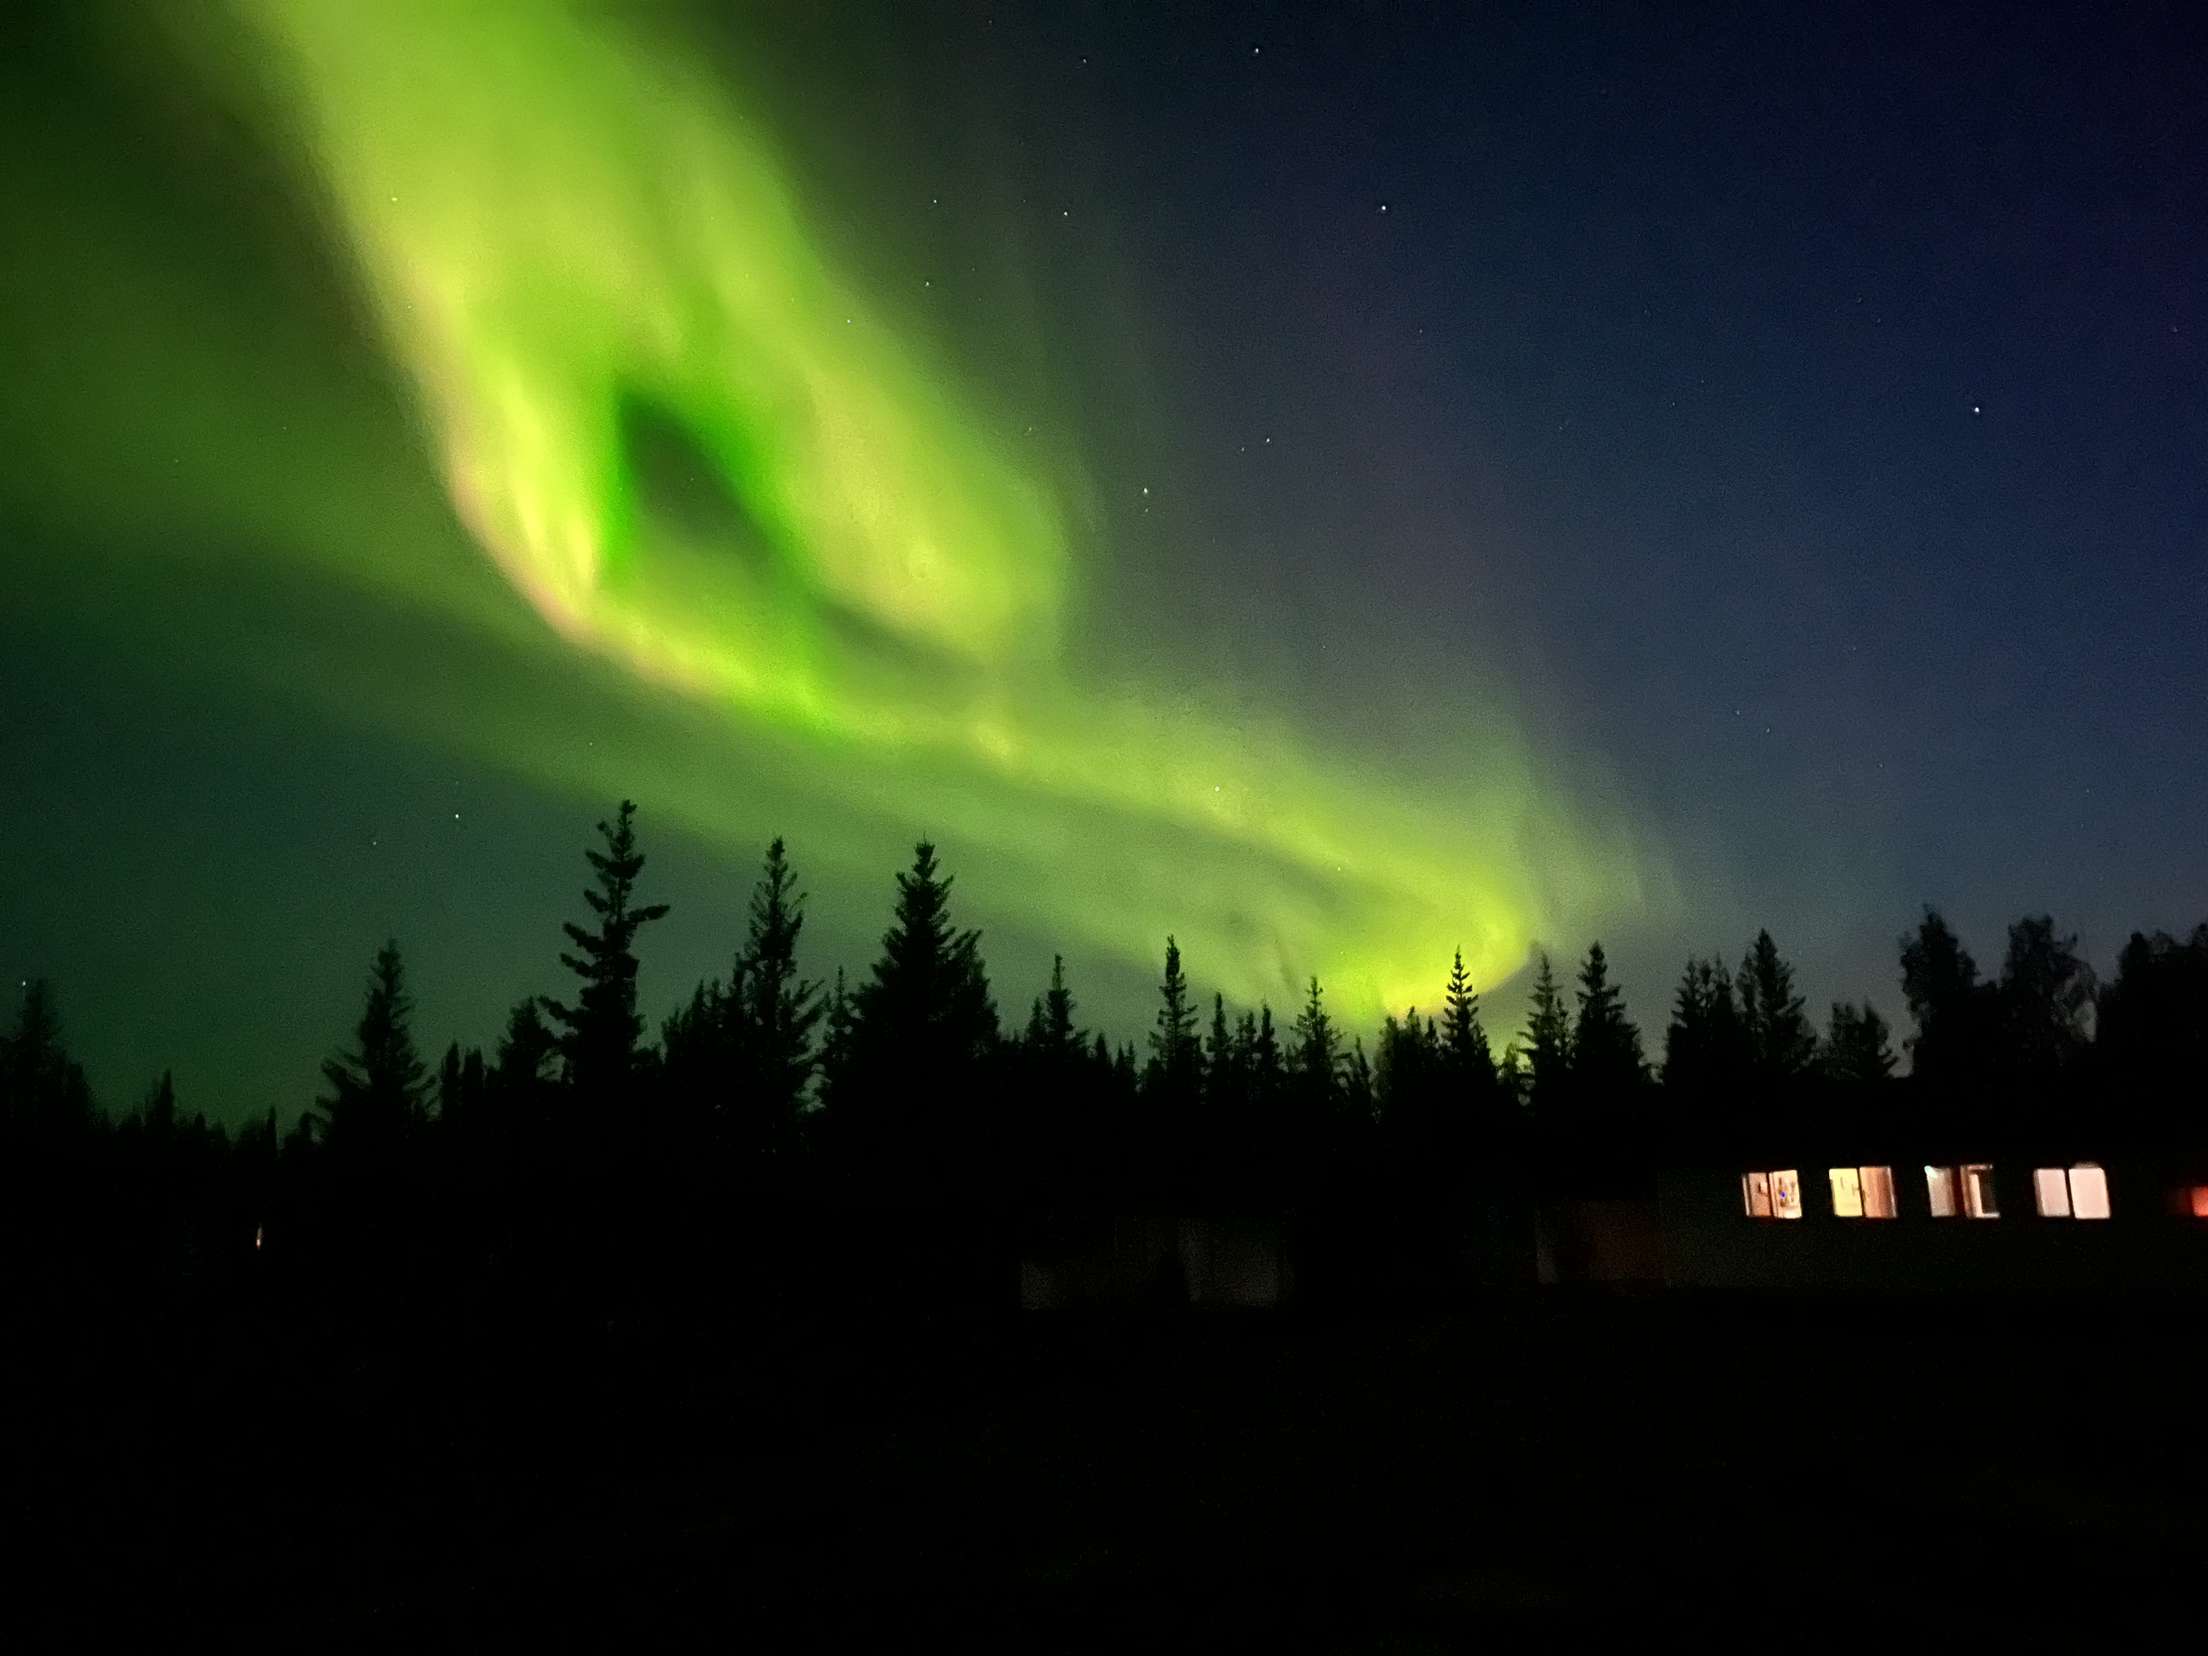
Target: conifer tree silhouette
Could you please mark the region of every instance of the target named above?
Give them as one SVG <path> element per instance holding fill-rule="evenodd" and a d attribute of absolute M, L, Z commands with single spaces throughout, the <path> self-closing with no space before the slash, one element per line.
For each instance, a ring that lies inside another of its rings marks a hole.
<path fill-rule="evenodd" d="M 589 927 L 569 921 L 562 927 L 576 951 L 559 957 L 581 985 L 572 1004 L 546 1000 L 545 1009 L 560 1028 L 559 1043 L 568 1082 L 586 1098 L 603 1101 L 622 1096 L 636 1078 L 643 1021 L 637 1012 L 637 958 L 634 947 L 639 929 L 667 914 L 667 904 L 637 904 L 636 885 L 645 863 L 634 833 L 635 804 L 623 799 L 614 822 L 597 825 L 605 849 L 585 850 L 595 883 L 583 896 L 595 920 Z"/>
<path fill-rule="evenodd" d="M 932 843 L 920 842 L 910 871 L 899 874 L 892 922 L 869 978 L 852 997 L 851 1062 L 835 1089 L 834 1105 L 865 1158 L 916 1157 L 915 1170 L 938 1175 L 982 1151 L 984 1135 L 978 1120 L 979 1069 L 992 1054 L 1000 1034 L 976 931 L 956 929 L 948 911 L 953 879 L 940 871 Z"/>
<path fill-rule="evenodd" d="M 1731 976 L 1721 959 L 1688 958 L 1675 998 L 1664 1046 L 1663 1083 L 1671 1096 L 1695 1101 L 1702 1109 L 1731 1108 L 1747 1074 L 1748 1050 Z"/>
<path fill-rule="evenodd" d="M 762 1148 L 785 1151 L 795 1147 L 800 1115 L 816 1060 L 812 1032 L 824 1014 L 819 984 L 800 978 L 795 954 L 804 923 L 804 894 L 797 891 L 782 839 L 772 840 L 751 903 L 747 940 L 737 970 L 732 998 L 742 1020 L 741 1056 L 750 1097 L 745 1104 L 761 1125 L 757 1139 Z"/>
<path fill-rule="evenodd" d="M 1538 966 L 1520 1051 L 1524 1063 L 1528 1101 L 1535 1110 L 1545 1113 L 1562 1108 L 1569 1088 L 1573 1062 L 1571 1021 L 1548 954 L 1544 951 L 1538 955 Z"/>
<path fill-rule="evenodd" d="M 1750 1079 L 1768 1093 L 1782 1093 L 1810 1072 L 1815 1063 L 1817 1036 L 1804 1008 L 1804 998 L 1794 991 L 1792 968 L 1779 953 L 1768 929 L 1759 931 L 1735 981 Z"/>
<path fill-rule="evenodd" d="M 1451 973 L 1447 982 L 1439 1028 L 1440 1045 L 1449 1077 L 1458 1086 L 1482 1094 L 1492 1090 L 1496 1066 L 1489 1040 L 1480 1020 L 1479 1000 L 1466 973 L 1460 948 L 1454 953 Z"/>
<path fill-rule="evenodd" d="M 1897 1060 L 1890 1043 L 1890 1030 L 1885 1019 L 1867 1001 L 1859 1005 L 1838 1001 L 1832 1005 L 1828 1035 L 1819 1052 L 1821 1073 L 1830 1081 L 1846 1089 L 1861 1090 L 1877 1088 L 1891 1079 Z"/>
<path fill-rule="evenodd" d="M 1331 1104 L 1337 1098 L 1341 1079 L 1340 1068 L 1343 1060 L 1339 1033 L 1325 1007 L 1322 987 L 1314 974 L 1309 980 L 1306 1001 L 1292 1028 L 1293 1071 L 1302 1094 L 1310 1103 Z"/>
<path fill-rule="evenodd" d="M 1167 1113 L 1153 1125 L 1153 1132 L 1163 1134 L 1185 1127 L 1185 1112 L 1197 1097 L 1201 1071 L 1201 1053 L 1197 1035 L 1197 1017 L 1175 938 L 1168 936 L 1162 977 L 1159 986 L 1160 1004 L 1149 1040 L 1150 1056 L 1143 1076 L 1145 1092 Z"/>
<path fill-rule="evenodd" d="M 1598 940 L 1590 946 L 1579 975 L 1578 1012 L 1570 1049 L 1575 1092 L 1597 1110 L 1611 1109 L 1644 1081 L 1647 1071 L 1640 1033 L 1624 1012 L 1621 992 L 1608 978 L 1606 954 Z"/>
<path fill-rule="evenodd" d="M 429 1093 L 426 1068 L 411 1035 L 412 1002 L 405 989 L 404 966 L 396 940 L 385 942 L 375 958 L 353 1047 L 324 1062 L 322 1069 L 328 1090 L 312 1114 L 317 1138 L 341 1152 L 355 1149 L 376 1158 L 391 1157 L 422 1122 Z"/>

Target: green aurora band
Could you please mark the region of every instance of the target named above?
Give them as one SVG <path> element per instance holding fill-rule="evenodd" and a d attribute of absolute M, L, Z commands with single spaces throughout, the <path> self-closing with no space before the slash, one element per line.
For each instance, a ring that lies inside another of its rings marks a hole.
<path fill-rule="evenodd" d="M 230 503 L 256 542 L 536 657 L 551 676 L 579 650 L 707 717 L 696 747 L 655 761 L 566 741 L 516 712 L 414 719 L 530 779 L 597 800 L 622 790 L 747 854 L 773 825 L 744 819 L 741 769 L 748 754 L 771 750 L 827 808 L 792 830 L 801 854 L 835 869 L 863 860 L 851 842 L 928 832 L 1034 935 L 1130 962 L 1153 961 L 1171 930 L 1201 974 L 1240 1002 L 1282 997 L 1315 971 L 1345 1012 L 1432 1001 L 1455 946 L 1483 987 L 1515 972 L 1537 938 L 1645 907 L 1662 876 L 1621 834 L 1598 832 L 1537 774 L 1512 723 L 1487 711 L 1427 709 L 1428 739 L 1463 756 L 1443 782 L 1394 774 L 1384 753 L 1321 752 L 1280 716 L 1252 716 L 1225 686 L 1200 699 L 1074 670 L 1067 639 L 1091 624 L 1082 566 L 1103 554 L 1092 483 L 1004 438 L 935 349 L 884 311 L 808 230 L 806 200 L 754 111 L 631 16 L 551 4 L 233 0 L 251 49 L 213 27 L 183 57 L 252 80 L 223 88 L 285 154 L 303 157 L 407 394 L 452 515 L 557 641 L 518 645 L 517 615 L 417 554 L 278 498 Z M 667 435 L 712 473 L 713 512 L 670 511 L 645 478 L 645 452 Z M 214 519 L 242 454 L 195 435 L 190 476 L 167 480 Z M 349 431 L 328 443 L 370 453 Z"/>

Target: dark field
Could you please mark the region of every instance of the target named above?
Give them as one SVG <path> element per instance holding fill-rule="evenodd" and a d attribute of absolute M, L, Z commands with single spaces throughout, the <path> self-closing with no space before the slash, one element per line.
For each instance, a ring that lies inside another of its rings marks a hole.
<path fill-rule="evenodd" d="M 481 1322 L 372 1343 L 229 1322 L 14 1350 L 9 1488 L 22 1519 L 11 1608 L 38 1642 L 320 1644 L 670 1643 L 704 1632 L 779 1647 L 1459 1649 L 1489 1636 L 1710 1627 L 1740 1640 L 2108 1639 L 2186 1598 L 2204 1557 L 2201 1344 L 2192 1312 L 1519 1296 L 1448 1316 L 1363 1321 L 1304 1314 L 789 1327 L 747 1349 L 716 1329 L 658 1320 L 560 1342 Z"/>

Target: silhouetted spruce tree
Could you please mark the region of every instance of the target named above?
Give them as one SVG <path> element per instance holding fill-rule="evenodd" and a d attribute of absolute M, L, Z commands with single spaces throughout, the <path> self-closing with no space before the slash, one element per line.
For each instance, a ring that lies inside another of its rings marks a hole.
<path fill-rule="evenodd" d="M 831 1107 L 850 1085 L 855 1057 L 856 1008 L 848 988 L 845 970 L 839 965 L 824 1002 L 823 1036 L 816 1066 L 816 1097 L 823 1106 Z"/>
<path fill-rule="evenodd" d="M 816 1062 L 812 1032 L 824 1014 L 819 985 L 800 978 L 795 954 L 803 926 L 804 894 L 797 891 L 781 838 L 770 843 L 762 874 L 752 896 L 747 940 L 736 976 L 743 1028 L 741 1049 L 749 1095 L 746 1106 L 757 1123 L 756 1145 L 773 1152 L 795 1147 L 807 1088 Z"/>
<path fill-rule="evenodd" d="M 1078 1057 L 1082 1046 L 1082 1035 L 1075 1022 L 1076 1002 L 1066 982 L 1062 955 L 1054 955 L 1051 981 L 1043 1000 L 1043 1032 L 1046 1048 L 1055 1061 L 1069 1062 Z"/>
<path fill-rule="evenodd" d="M 172 1072 L 165 1069 L 140 1110 L 141 1124 L 148 1138 L 158 1145 L 168 1145 L 176 1136 L 179 1127 L 176 1096 Z"/>
<path fill-rule="evenodd" d="M 1076 1001 L 1066 983 L 1062 956 L 1054 955 L 1049 989 L 1033 998 L 1028 1022 L 1020 1039 L 1037 1077 L 1058 1073 L 1084 1059 L 1087 1041 L 1075 1023 Z"/>
<path fill-rule="evenodd" d="M 1578 1013 L 1570 1044 L 1574 1090 L 1597 1111 L 1613 1111 L 1646 1080 L 1647 1070 L 1639 1031 L 1625 1015 L 1620 991 L 1608 979 L 1606 957 L 1599 941 L 1591 945 L 1579 974 Z"/>
<path fill-rule="evenodd" d="M 1564 1107 L 1571 1088 L 1573 1059 L 1571 1018 L 1546 951 L 1540 952 L 1527 1021 L 1520 1050 L 1525 1065 L 1527 1102 L 1537 1113 L 1548 1114 Z"/>
<path fill-rule="evenodd" d="M 461 1096 L 463 1059 L 457 1040 L 451 1042 L 439 1066 L 435 1095 L 437 1103 L 437 1117 L 441 1124 L 449 1126 L 465 1113 L 465 1103 Z"/>
<path fill-rule="evenodd" d="M 1454 1084 L 1480 1099 L 1493 1091 L 1496 1062 L 1480 1018 L 1478 997 L 1465 970 L 1460 947 L 1454 954 L 1451 973 L 1447 982 L 1439 1031 L 1440 1048 L 1446 1073 Z"/>
<path fill-rule="evenodd" d="M 84 1071 L 66 1052 L 53 993 L 46 979 L 33 979 L 23 988 L 13 1033 L 0 1042 L 0 1121 L 12 1121 L 29 1144 L 48 1144 L 54 1136 L 78 1134 L 92 1126 L 95 1113 Z"/>
<path fill-rule="evenodd" d="M 1770 1096 L 1786 1096 L 1813 1068 L 1816 1056 L 1816 1033 L 1805 1011 L 1803 997 L 1794 991 L 1792 967 L 1780 956 L 1767 929 L 1759 932 L 1742 964 L 1736 984 L 1751 1083 Z"/>
<path fill-rule="evenodd" d="M 1515 1119 L 1523 1116 L 1530 1108 L 1533 1090 L 1530 1067 L 1518 1042 L 1514 1040 L 1507 1043 L 1497 1062 L 1497 1087 L 1505 1110 Z"/>
<path fill-rule="evenodd" d="M 1309 982 L 1306 1002 L 1291 1029 L 1294 1073 L 1307 1085 L 1330 1093 L 1338 1082 L 1341 1053 L 1338 1034 L 1324 1005 L 1323 989 L 1314 975 Z"/>
<path fill-rule="evenodd" d="M 1828 1081 L 1844 1089 L 1859 1093 L 1878 1089 L 1891 1079 L 1897 1061 L 1890 1042 L 1890 1029 L 1885 1019 L 1867 1001 L 1859 1005 L 1838 1001 L 1832 1006 L 1828 1036 L 1819 1053 L 1821 1072 Z"/>
<path fill-rule="evenodd" d="M 1356 1036 L 1348 1053 L 1342 1061 L 1340 1087 L 1342 1099 L 1349 1121 L 1360 1126 L 1373 1124 L 1377 1117 L 1377 1101 L 1374 1074 L 1360 1035 Z"/>
<path fill-rule="evenodd" d="M 1134 1046 L 1130 1041 L 1121 1045 L 1114 1056 L 1112 1067 L 1113 1078 L 1123 1097 L 1132 1098 L 1137 1090 L 1139 1074 Z"/>
<path fill-rule="evenodd" d="M 1145 1087 L 1177 1106 L 1185 1106 L 1196 1094 L 1201 1066 L 1195 1011 L 1175 938 L 1169 935 L 1159 990 L 1161 1002 L 1149 1040 L 1150 1056 L 1145 1073 Z"/>
<path fill-rule="evenodd" d="M 1667 1094 L 1687 1102 L 1705 1120 L 1736 1108 L 1748 1068 L 1748 1049 L 1730 974 L 1722 960 L 1689 958 L 1675 995 L 1671 1020 L 1666 1032 L 1662 1078 Z"/>
<path fill-rule="evenodd" d="M 498 1046 L 493 1077 L 496 1085 L 518 1101 L 533 1101 L 540 1090 L 557 1080 L 558 1041 L 544 1021 L 537 999 L 533 996 L 514 1005 Z"/>
<path fill-rule="evenodd" d="M 1049 988 L 1033 998 L 1028 1024 L 1012 1055 L 1015 1084 L 1009 1089 L 1010 1137 L 1018 1157 L 1017 1182 L 1029 1201 L 1048 1205 L 1080 1199 L 1108 1172 L 1099 1163 L 1098 1136 L 1104 1124 L 1099 1096 L 1110 1072 L 1108 1049 L 1094 1055 L 1076 1021 L 1077 1002 L 1066 980 L 1063 956 L 1054 956 Z"/>
<path fill-rule="evenodd" d="M 1455 1078 L 1435 1024 L 1422 1019 L 1415 1008 L 1409 1008 L 1400 1022 L 1391 1014 L 1384 1016 L 1371 1068 L 1374 1109 L 1395 1159 L 1408 1172 L 1432 1171 L 1434 1163 L 1449 1157 L 1462 1135 L 1452 1135 L 1447 1129 L 1466 1115 L 1469 1104 Z"/>
<path fill-rule="evenodd" d="M 718 1116 L 726 1112 L 736 1080 L 731 1036 L 738 1016 L 731 1012 L 728 994 L 717 977 L 694 985 L 690 998 L 662 1021 L 660 1036 L 665 1081 L 681 1108 Z"/>
<path fill-rule="evenodd" d="M 1252 1106 L 1260 1111 L 1267 1110 L 1278 1102 L 1287 1069 L 1269 1003 L 1261 1001 L 1248 1045 L 1249 1059 L 1248 1070 Z"/>
<path fill-rule="evenodd" d="M 910 872 L 898 874 L 894 918 L 869 979 L 855 995 L 851 1072 L 836 1090 L 833 1107 L 846 1115 L 837 1132 L 850 1131 L 862 1157 L 917 1158 L 908 1171 L 933 1181 L 950 1172 L 966 1179 L 986 1147 L 991 1124 L 981 1121 L 981 1070 L 999 1038 L 996 1013 L 979 950 L 979 932 L 954 928 L 948 915 L 952 878 L 940 872 L 932 843 L 919 843 Z"/>
<path fill-rule="evenodd" d="M 1223 994 L 1215 993 L 1213 1017 L 1204 1045 L 1204 1074 L 1206 1095 L 1216 1103 L 1227 1100 L 1239 1092 L 1242 1052 L 1224 1009 Z"/>
<path fill-rule="evenodd" d="M 614 822 L 597 825 L 605 849 L 585 851 L 596 882 L 583 896 L 595 920 L 589 928 L 569 921 L 562 927 L 577 952 L 560 954 L 561 961 L 581 984 L 573 1005 L 547 1000 L 545 1008 L 560 1029 L 559 1043 L 568 1082 L 585 1098 L 603 1103 L 623 1096 L 637 1076 L 643 1021 L 637 1012 L 637 932 L 669 911 L 666 904 L 639 905 L 635 887 L 645 863 L 634 832 L 635 803 L 623 799 Z"/>
<path fill-rule="evenodd" d="M 328 1090 L 312 1113 L 315 1136 L 335 1153 L 357 1156 L 380 1163 L 394 1158 L 424 1120 L 429 1090 L 427 1068 L 413 1043 L 410 1026 L 412 1003 L 404 988 L 404 970 L 398 943 L 389 940 L 376 955 L 353 1047 L 324 1062 L 322 1069 Z"/>

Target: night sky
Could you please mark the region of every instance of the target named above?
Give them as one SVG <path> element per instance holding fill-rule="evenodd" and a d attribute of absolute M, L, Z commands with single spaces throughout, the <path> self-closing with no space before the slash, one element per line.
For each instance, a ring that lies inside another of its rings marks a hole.
<path fill-rule="evenodd" d="M 1199 989 L 1284 1006 L 1314 971 L 1358 1024 L 1437 990 L 1461 941 L 1500 1035 L 1516 1024 L 1528 952 L 1603 940 L 1653 1046 L 1682 959 L 1774 931 L 1813 1002 L 1866 995 L 1898 1020 L 1894 940 L 1930 900 L 1992 961 L 2007 919 L 2050 909 L 2105 969 L 2127 932 L 2208 917 L 2208 563 L 2203 560 L 2205 67 L 2186 8 L 2108 8 L 2067 21 L 1933 8 L 1007 5 L 469 6 L 234 0 L 205 7 L 6 7 L 0 33 L 0 971 L 55 979 L 70 1035 L 112 1104 L 173 1063 L 186 1106 L 230 1118 L 304 1106 L 386 933 L 407 948 L 425 1042 L 488 1042 L 519 995 L 554 990 L 592 823 L 633 794 L 668 920 L 648 935 L 644 999 L 654 1019 L 733 953 L 760 849 L 782 832 L 812 893 L 810 964 L 864 970 L 914 837 L 934 835 L 1015 1020 L 1062 950 L 1087 1020 L 1137 1036 L 1169 929 Z"/>

